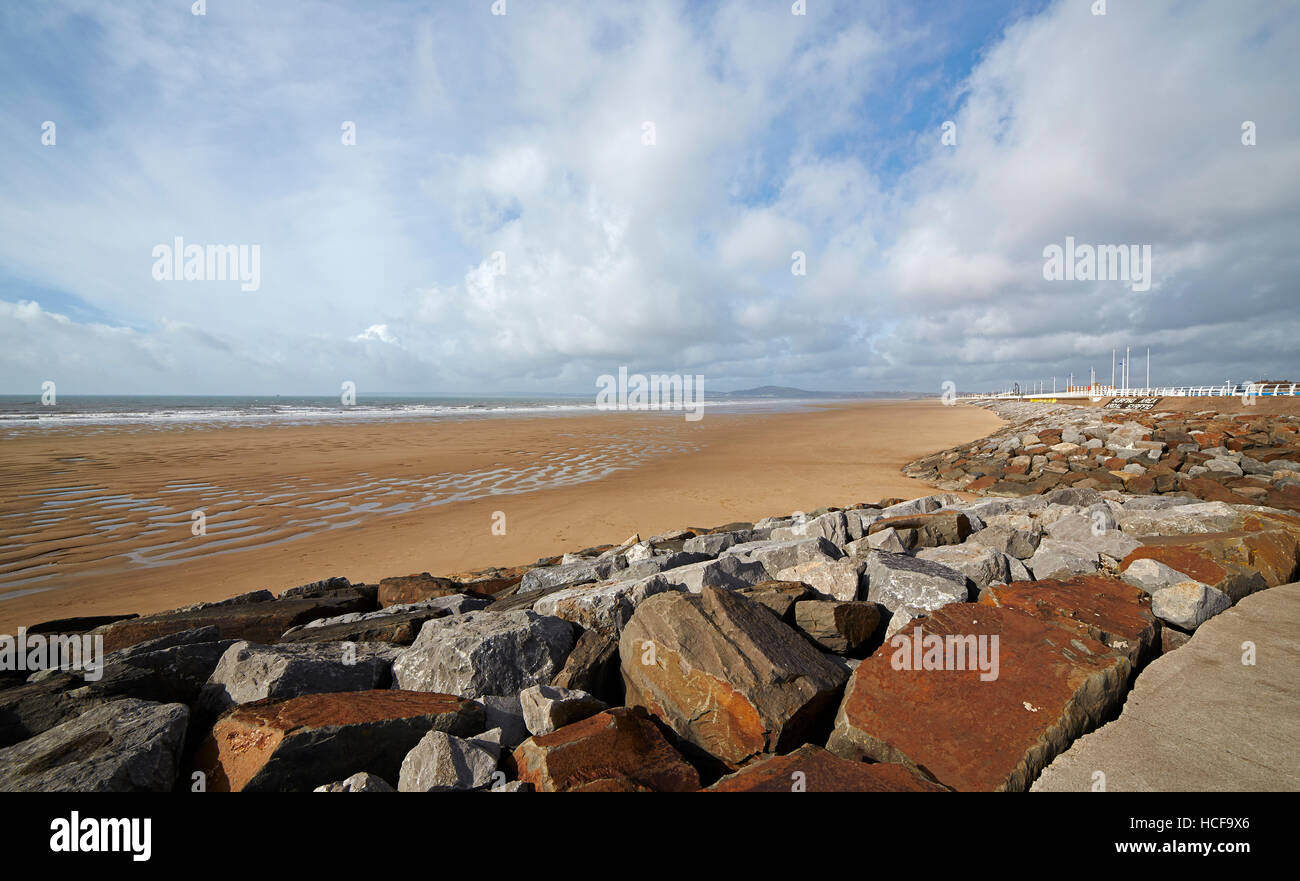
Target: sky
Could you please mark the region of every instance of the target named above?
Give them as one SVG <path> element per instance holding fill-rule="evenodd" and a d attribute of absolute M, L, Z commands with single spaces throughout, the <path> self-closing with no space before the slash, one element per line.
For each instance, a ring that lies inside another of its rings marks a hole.
<path fill-rule="evenodd" d="M 711 390 L 772 384 L 833 391 L 977 391 L 1109 374 L 1112 349 L 1133 347 L 1134 376 L 1164 384 L 1300 378 L 1300 106 L 1300 5 L 1288 0 L 1109 0 L 1097 16 L 1094 0 L 947 3 L 807 0 L 800 16 L 788 1 L 700 2 L 522 0 L 446 2 L 208 0 L 199 16 L 187 0 L 49 0 L 0 5 L 0 393 L 37 393 L 51 380 L 62 394 L 336 394 L 346 380 L 361 393 L 584 393 L 616 371 L 704 375 Z M 1046 279 L 1045 248 L 1075 243 L 1151 247 L 1150 281 Z M 233 279 L 158 279 L 156 247 L 185 244 L 257 246 L 257 289 Z"/>

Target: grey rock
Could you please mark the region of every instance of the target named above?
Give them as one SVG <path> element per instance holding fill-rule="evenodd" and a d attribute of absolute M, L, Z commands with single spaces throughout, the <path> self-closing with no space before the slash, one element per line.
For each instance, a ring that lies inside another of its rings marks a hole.
<path fill-rule="evenodd" d="M 994 583 L 1007 583 L 1010 579 L 1009 556 L 990 547 L 968 541 L 960 545 L 952 545 L 922 549 L 916 553 L 916 558 L 941 564 L 962 573 L 978 591 L 982 591 Z"/>
<path fill-rule="evenodd" d="M 344 780 L 317 787 L 313 792 L 394 792 L 393 787 L 381 778 L 368 772 L 359 772 Z"/>
<path fill-rule="evenodd" d="M 606 580 L 617 570 L 627 566 L 627 562 L 623 555 L 609 558 L 592 560 L 581 559 L 571 563 L 547 567 L 540 567 L 529 570 L 522 578 L 518 593 L 523 594 L 552 588 Z"/>
<path fill-rule="evenodd" d="M 1189 504 L 1173 505 L 1167 508 L 1151 510 L 1132 510 L 1127 504 L 1119 518 L 1120 528 L 1129 535 L 1183 535 L 1229 531 L 1238 528 L 1241 516 L 1232 506 L 1222 502 L 1196 502 Z"/>
<path fill-rule="evenodd" d="M 562 667 L 575 641 L 573 625 L 563 619 L 540 615 L 529 609 L 504 612 L 481 611 L 427 622 L 411 648 L 401 653 L 393 665 L 394 680 L 400 689 L 432 691 L 472 698 L 487 695 L 517 694 L 531 685 L 547 684 Z"/>
<path fill-rule="evenodd" d="M 771 535 L 772 540 L 780 541 L 821 536 L 837 546 L 842 546 L 849 541 L 847 520 L 844 513 L 836 511 L 827 513 L 799 524 L 788 527 L 774 529 Z"/>
<path fill-rule="evenodd" d="M 1042 529 L 1035 524 L 1030 529 L 1021 529 L 1004 525 L 990 525 L 968 537 L 966 544 L 974 543 L 982 545 L 1014 558 L 1022 560 L 1032 557 L 1042 539 Z"/>
<path fill-rule="evenodd" d="M 526 726 L 533 735 L 544 735 L 607 709 L 606 703 L 583 691 L 547 686 L 533 686 L 523 691 L 520 696 Z"/>
<path fill-rule="evenodd" d="M 969 595 L 966 576 L 960 572 L 941 564 L 900 554 L 873 552 L 867 559 L 866 574 L 868 581 L 867 600 L 881 604 L 896 615 L 903 609 L 925 612 L 956 602 L 965 602 Z"/>
<path fill-rule="evenodd" d="M 485 725 L 489 730 L 500 729 L 500 742 L 503 747 L 510 749 L 516 747 L 530 736 L 525 722 L 520 695 L 505 695 L 503 696 L 481 696 L 476 699 L 484 708 Z"/>
<path fill-rule="evenodd" d="M 1092 515 L 1080 514 L 1068 515 L 1045 527 L 1051 540 L 1076 544 L 1086 547 L 1091 551 L 1120 560 L 1142 545 L 1139 541 L 1117 529 L 1104 527 L 1106 522 L 1114 523 L 1114 519 L 1107 508 L 1104 515 L 1101 510 L 1095 510 Z"/>
<path fill-rule="evenodd" d="M 840 560 L 803 563 L 780 571 L 776 575 L 777 580 L 805 583 L 822 597 L 846 602 L 856 600 L 860 591 L 861 574 L 865 563 L 850 558 Z"/>
<path fill-rule="evenodd" d="M 205 714 L 215 715 L 231 706 L 268 698 L 285 699 L 308 694 L 359 691 L 388 687 L 393 654 L 390 647 L 371 644 L 318 643 L 266 646 L 239 640 L 226 649 L 199 695 L 198 704 Z"/>
<path fill-rule="evenodd" d="M 657 574 L 640 580 L 578 585 L 545 595 L 533 605 L 533 610 L 542 615 L 559 617 L 587 629 L 622 628 L 640 603 L 648 597 L 665 591 L 686 589 L 677 579 L 669 575 Z"/>
<path fill-rule="evenodd" d="M 1061 579 L 1075 575 L 1095 572 L 1100 569 L 1099 553 L 1088 546 L 1068 541 L 1046 538 L 1041 542 L 1037 551 L 1026 563 L 1036 580 Z"/>
<path fill-rule="evenodd" d="M 489 749 L 464 739 L 438 731 L 429 731 L 402 761 L 397 790 L 401 792 L 427 792 L 470 791 L 484 789 L 490 785 L 497 770 L 498 760 Z"/>
<path fill-rule="evenodd" d="M 1134 585 L 1150 594 L 1188 580 L 1188 576 L 1159 561 L 1147 557 L 1132 562 L 1121 575 L 1122 580 Z"/>
<path fill-rule="evenodd" d="M 727 553 L 717 559 L 675 568 L 661 573 L 664 583 L 692 593 L 699 593 L 706 587 L 733 589 L 744 586 L 751 586 L 771 578 L 770 570 L 761 562 L 744 556 Z"/>
<path fill-rule="evenodd" d="M 87 792 L 170 791 L 176 779 L 180 755 L 190 714 L 183 704 L 161 704 L 128 698 L 97 705 L 83 714 L 16 745 L 0 750 L 0 791 L 54 791 Z"/>
<path fill-rule="evenodd" d="M 1152 595 L 1152 612 L 1159 618 L 1184 630 L 1194 630 L 1206 621 L 1231 607 L 1233 603 L 1227 595 L 1215 588 L 1193 580 L 1185 580 L 1176 584 L 1156 590 Z"/>
<path fill-rule="evenodd" d="M 752 542 L 734 546 L 726 551 L 723 558 L 733 556 L 763 564 L 768 571 L 772 573 L 804 563 L 841 559 L 845 555 L 838 547 L 823 537 L 816 537 L 775 542 Z"/>
<path fill-rule="evenodd" d="M 705 554 L 710 557 L 715 557 L 723 551 L 732 546 L 749 540 L 749 530 L 736 532 L 711 533 L 688 539 L 683 546 L 683 551 L 688 552 Z"/>
<path fill-rule="evenodd" d="M 877 628 L 881 618 L 879 605 L 871 602 L 843 602 L 819 600 L 805 600 L 796 603 L 794 609 L 795 624 L 797 629 L 810 639 L 824 652 L 843 653 L 854 653 L 865 647 Z"/>

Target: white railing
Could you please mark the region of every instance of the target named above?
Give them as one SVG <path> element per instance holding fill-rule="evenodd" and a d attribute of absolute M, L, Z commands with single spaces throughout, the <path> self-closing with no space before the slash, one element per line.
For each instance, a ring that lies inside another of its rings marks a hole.
<path fill-rule="evenodd" d="M 1063 399 L 1075 399 L 1104 397 L 1295 397 L 1300 389 L 1300 384 L 1244 384 L 1227 383 L 1216 385 L 1139 388 L 1120 388 L 1105 386 L 1057 392 L 1031 392 L 964 395 L 962 399 L 1007 399 L 1016 400 L 1050 398 Z"/>

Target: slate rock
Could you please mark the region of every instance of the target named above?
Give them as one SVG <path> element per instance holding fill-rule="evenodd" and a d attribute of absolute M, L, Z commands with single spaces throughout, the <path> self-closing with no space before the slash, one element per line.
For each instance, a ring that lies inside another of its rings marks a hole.
<path fill-rule="evenodd" d="M 0 791 L 129 792 L 167 792 L 173 788 L 190 713 L 183 704 L 162 704 L 127 698 L 102 703 L 25 741 L 0 750 Z"/>

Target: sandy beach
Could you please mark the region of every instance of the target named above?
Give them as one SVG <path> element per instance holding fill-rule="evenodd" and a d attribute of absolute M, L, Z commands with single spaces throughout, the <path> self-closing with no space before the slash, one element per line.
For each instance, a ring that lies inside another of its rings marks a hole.
<path fill-rule="evenodd" d="M 109 427 L 42 431 L 5 441 L 0 512 L 0 633 L 53 618 L 161 610 L 265 588 L 274 591 L 337 574 L 359 582 L 424 571 L 445 574 L 496 565 L 515 565 L 573 549 L 686 526 L 711 526 L 826 505 L 921 495 L 927 486 L 899 473 L 912 458 L 987 434 L 1001 423 L 992 413 L 973 407 L 945 407 L 937 402 L 868 402 L 789 413 L 711 415 L 697 423 L 666 413 L 427 422 L 160 429 Z M 194 535 L 193 512 L 202 510 L 206 535 Z M 494 513 L 505 516 L 505 535 L 493 534 Z"/>

